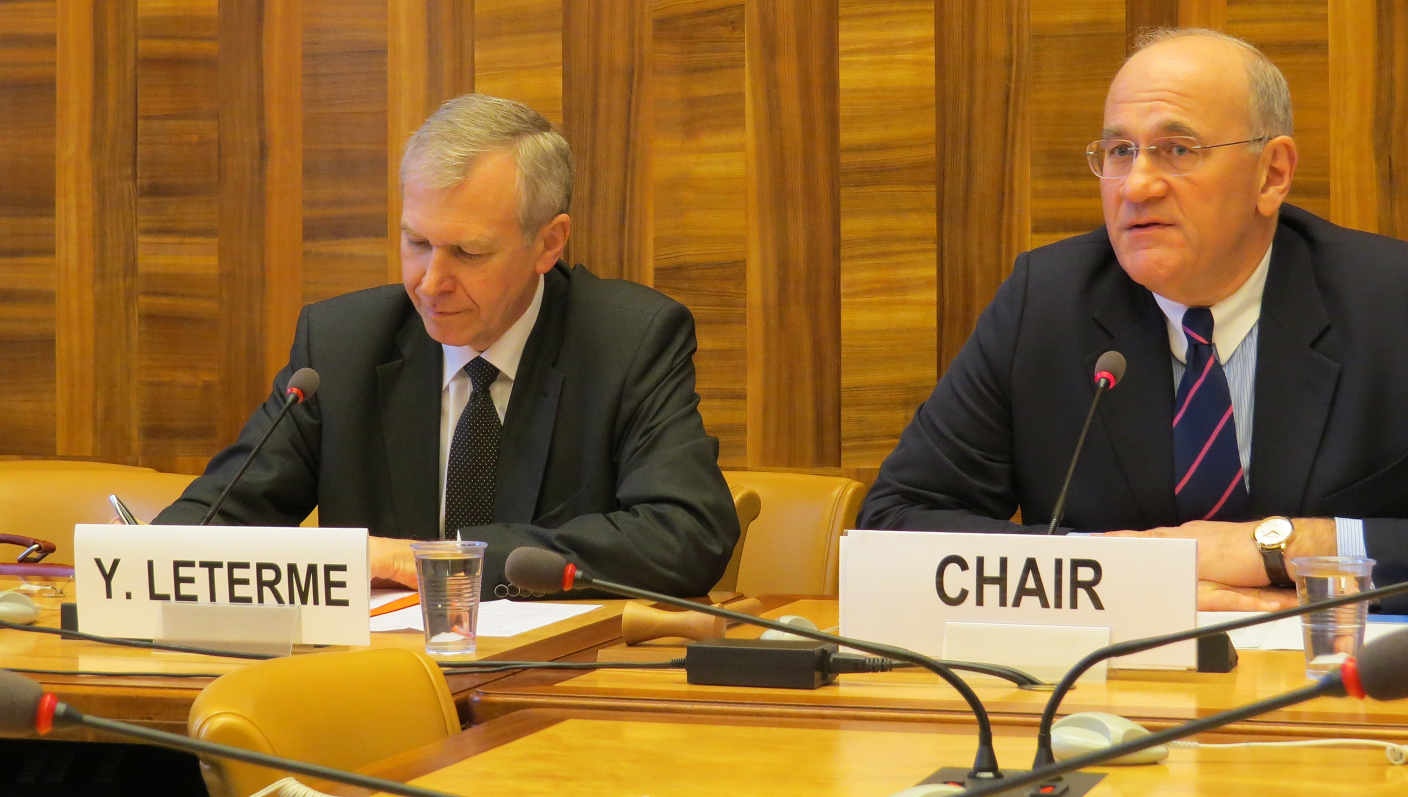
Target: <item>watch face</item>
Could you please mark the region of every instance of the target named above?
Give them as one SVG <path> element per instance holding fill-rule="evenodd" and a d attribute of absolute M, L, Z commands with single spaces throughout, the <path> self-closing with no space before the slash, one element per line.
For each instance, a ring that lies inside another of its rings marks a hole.
<path fill-rule="evenodd" d="M 1288 540 L 1293 530 L 1293 526 L 1289 520 L 1285 518 L 1276 517 L 1265 520 L 1255 529 L 1254 536 L 1259 545 L 1270 547 L 1280 546 Z"/>

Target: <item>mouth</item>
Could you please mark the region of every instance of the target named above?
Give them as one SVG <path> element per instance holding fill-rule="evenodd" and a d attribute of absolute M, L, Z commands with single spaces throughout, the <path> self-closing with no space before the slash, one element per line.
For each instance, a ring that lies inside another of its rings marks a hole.
<path fill-rule="evenodd" d="M 1127 229 L 1134 231 L 1147 230 L 1173 226 L 1170 224 L 1158 221 L 1142 221 L 1127 225 Z"/>

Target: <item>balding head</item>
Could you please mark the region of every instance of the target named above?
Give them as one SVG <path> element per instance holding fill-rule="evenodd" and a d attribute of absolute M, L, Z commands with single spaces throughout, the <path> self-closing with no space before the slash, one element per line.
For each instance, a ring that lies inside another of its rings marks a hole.
<path fill-rule="evenodd" d="M 1296 162 L 1295 142 L 1271 131 L 1282 128 L 1279 113 L 1263 114 L 1255 97 L 1263 92 L 1267 70 L 1249 67 L 1264 58 L 1247 44 L 1207 31 L 1168 31 L 1157 34 L 1124 63 L 1107 93 L 1102 140 L 1124 140 L 1134 144 L 1136 157 L 1104 172 L 1101 188 L 1107 228 L 1119 262 L 1133 279 L 1158 294 L 1188 306 L 1209 306 L 1230 296 L 1256 268 L 1274 236 L 1277 212 L 1289 189 Z M 1180 152 L 1179 161 L 1147 148 L 1172 139 L 1168 152 Z M 1289 126 L 1289 101 L 1284 122 Z"/>

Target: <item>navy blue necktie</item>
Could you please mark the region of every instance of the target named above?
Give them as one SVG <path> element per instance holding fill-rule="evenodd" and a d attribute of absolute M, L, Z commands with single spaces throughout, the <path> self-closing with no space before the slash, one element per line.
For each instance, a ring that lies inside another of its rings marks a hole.
<path fill-rule="evenodd" d="M 453 538 L 453 532 L 459 528 L 489 524 L 493 521 L 495 476 L 501 423 L 488 389 L 500 374 L 496 367 L 481 357 L 477 357 L 463 368 L 472 382 L 472 393 L 457 423 L 448 457 L 445 493 L 445 536 Z"/>
<path fill-rule="evenodd" d="M 1186 310 L 1182 323 L 1188 343 L 1185 371 L 1177 391 L 1173 424 L 1176 487 L 1175 496 L 1180 522 L 1195 520 L 1247 520 L 1250 515 L 1250 502 L 1240 458 L 1230 393 L 1224 372 L 1215 355 L 1213 341 L 1213 318 L 1209 308 L 1195 307 Z"/>

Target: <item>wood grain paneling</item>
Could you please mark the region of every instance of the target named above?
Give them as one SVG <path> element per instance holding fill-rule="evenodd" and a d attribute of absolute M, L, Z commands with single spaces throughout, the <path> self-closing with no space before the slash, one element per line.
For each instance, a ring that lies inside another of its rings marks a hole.
<path fill-rule="evenodd" d="M 1031 245 L 1035 247 L 1088 231 L 1103 223 L 1097 178 L 1091 173 L 1084 155 L 1086 145 L 1098 137 L 1103 123 L 1104 101 L 1108 86 L 1124 59 L 1127 40 L 1123 0 L 1091 0 L 1076 5 L 1059 0 L 1028 0 L 1030 8 L 1030 114 L 1034 121 L 1031 137 Z"/>
<path fill-rule="evenodd" d="M 237 382 L 245 371 L 251 336 L 257 341 L 258 316 L 241 319 L 247 308 L 237 301 L 224 305 L 217 231 L 223 166 L 239 169 L 252 142 L 231 140 L 222 148 L 219 136 L 221 101 L 218 9 L 215 0 L 146 1 L 138 3 L 137 152 L 138 325 L 139 431 L 145 460 L 169 465 L 178 455 L 195 457 L 232 438 L 249 406 L 243 401 L 226 403 L 222 397 L 244 398 Z M 230 287 L 251 271 L 251 262 L 239 263 L 242 231 L 236 227 L 224 241 Z M 226 174 L 223 181 L 232 185 L 244 174 Z M 226 114 L 239 113 L 232 104 Z"/>
<path fill-rule="evenodd" d="M 930 393 L 937 378 L 937 259 L 935 57 L 936 24 L 933 4 L 927 0 L 839 0 L 839 66 L 841 378 L 841 463 L 845 466 L 876 466 L 887 456 L 918 405 Z"/>
<path fill-rule="evenodd" d="M 585 264 L 600 277 L 622 277 L 646 284 L 652 283 L 649 140 L 651 0 L 576 0 L 565 5 L 563 20 L 563 131 L 574 151 L 575 183 L 572 207 L 573 227 L 567 259 Z"/>
<path fill-rule="evenodd" d="M 720 439 L 720 463 L 725 467 L 739 468 L 747 463 L 747 432 L 746 158 L 744 80 L 744 6 L 737 0 L 658 0 L 654 8 L 652 62 L 653 286 L 689 306 L 695 316 L 699 349 L 695 359 L 700 406 L 708 431 Z"/>
<path fill-rule="evenodd" d="M 134 4 L 63 0 L 58 5 L 57 70 L 56 188 L 56 454 L 132 464 L 138 457 L 137 390 L 137 245 L 136 238 L 137 84 L 137 11 Z"/>
<path fill-rule="evenodd" d="M 563 122 L 563 8 L 566 0 L 474 0 L 474 73 L 476 91 L 521 101 L 538 111 L 560 128 Z"/>
<path fill-rule="evenodd" d="M 304 300 L 311 302 L 388 282 L 387 209 L 388 100 L 387 95 L 387 0 L 303 0 L 303 192 Z"/>
<path fill-rule="evenodd" d="M 0 392 L 0 449 L 8 453 L 42 455 L 55 453 L 55 142 L 57 30 L 56 4 L 51 1 L 0 3 L 0 139 L 0 372 L 5 374 Z"/>
<path fill-rule="evenodd" d="M 263 264 L 264 303 L 263 318 L 264 363 L 263 368 L 265 386 L 286 362 L 294 334 L 296 319 L 303 305 L 303 128 L 302 105 L 303 26 L 302 0 L 277 0 L 263 4 L 262 74 L 264 171 L 263 194 L 264 259 Z"/>
<path fill-rule="evenodd" d="M 746 48 L 748 167 L 748 407 L 748 464 L 807 467 L 840 465 L 840 332 L 839 215 L 838 44 L 836 0 L 749 0 L 746 6 Z"/>
<path fill-rule="evenodd" d="M 938 351 L 940 372 L 946 368 L 970 334 L 977 318 L 1011 268 L 1013 257 L 1034 242 L 1035 170 L 1032 161 L 1036 147 L 1051 148 L 1049 117 L 1036 114 L 1035 77 L 1027 41 L 1028 0 L 1008 0 L 984 5 L 944 4 L 937 16 L 937 139 L 939 259 L 938 278 Z M 1042 119 L 1039 128 L 1029 134 L 1029 118 Z"/>
<path fill-rule="evenodd" d="M 1125 7 L 1126 39 L 1126 51 L 1132 52 L 1138 36 L 1143 31 L 1166 27 L 1175 27 L 1179 26 L 1180 0 L 1126 0 Z"/>
<path fill-rule="evenodd" d="M 1327 0 L 1228 0 L 1226 33 L 1245 39 L 1261 49 L 1283 72 L 1290 87 L 1295 113 L 1295 137 L 1299 151 L 1299 163 L 1288 201 L 1326 218 L 1332 218 L 1330 160 L 1332 152 L 1329 86 L 1329 28 Z M 1347 46 L 1372 45 L 1372 41 L 1356 42 Z"/>
<path fill-rule="evenodd" d="M 1376 66 L 1379 61 L 1377 27 L 1377 2 L 1361 0 L 1330 0 L 1328 11 L 1328 51 L 1330 130 L 1330 217 L 1335 223 L 1371 232 L 1379 232 L 1382 185 L 1379 175 L 1383 167 L 1380 159 L 1387 154 L 1376 147 L 1379 124 L 1365 124 L 1363 120 L 1374 118 L 1376 99 Z"/>
<path fill-rule="evenodd" d="M 1408 6 L 1397 0 L 1379 0 L 1378 5 L 1376 62 L 1374 66 L 1376 77 L 1375 106 L 1372 116 L 1372 123 L 1376 131 L 1374 145 L 1378 148 L 1379 212 L 1380 233 L 1408 239 Z"/>
<path fill-rule="evenodd" d="M 1221 31 L 1225 31 L 1226 25 L 1226 0 L 1178 0 L 1178 25 L 1186 27 L 1198 27 Z"/>

